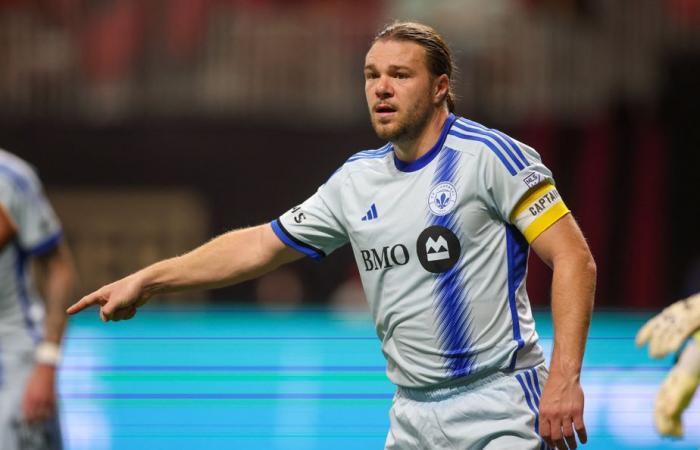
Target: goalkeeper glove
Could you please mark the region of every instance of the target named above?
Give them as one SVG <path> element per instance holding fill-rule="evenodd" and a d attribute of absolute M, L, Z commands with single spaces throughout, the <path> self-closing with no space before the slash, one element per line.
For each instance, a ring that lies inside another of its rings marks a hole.
<path fill-rule="evenodd" d="M 666 436 L 683 437 L 683 428 L 681 415 L 690 402 L 700 382 L 700 342 L 695 340 L 685 348 L 677 364 L 671 371 L 662 384 L 656 398 L 654 413 L 656 427 L 659 433 Z"/>
<path fill-rule="evenodd" d="M 649 342 L 649 352 L 652 357 L 660 358 L 672 352 L 678 351 L 681 345 L 696 329 L 700 328 L 700 293 L 686 299 L 678 301 L 667 307 L 660 313 L 652 318 L 641 328 L 636 337 L 636 342 L 639 347 Z"/>

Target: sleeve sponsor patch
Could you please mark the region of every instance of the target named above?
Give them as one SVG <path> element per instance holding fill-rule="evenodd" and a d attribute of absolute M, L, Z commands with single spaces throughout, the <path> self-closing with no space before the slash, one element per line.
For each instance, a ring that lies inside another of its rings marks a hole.
<path fill-rule="evenodd" d="M 531 242 L 545 230 L 570 211 L 564 203 L 555 187 L 549 183 L 543 183 L 524 197 L 518 204 L 511 216 L 511 220 L 526 238 L 528 242 Z"/>

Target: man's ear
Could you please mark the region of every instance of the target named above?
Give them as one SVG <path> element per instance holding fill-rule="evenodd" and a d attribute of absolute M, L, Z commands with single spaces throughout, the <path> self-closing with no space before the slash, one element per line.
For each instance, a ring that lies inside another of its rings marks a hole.
<path fill-rule="evenodd" d="M 439 104 L 446 100 L 450 87 L 450 78 L 445 74 L 443 74 L 437 77 L 436 77 L 433 83 L 433 100 L 435 104 Z"/>

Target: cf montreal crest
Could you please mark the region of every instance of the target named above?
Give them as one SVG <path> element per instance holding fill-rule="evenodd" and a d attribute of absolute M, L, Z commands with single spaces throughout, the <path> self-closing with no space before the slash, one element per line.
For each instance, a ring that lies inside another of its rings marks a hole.
<path fill-rule="evenodd" d="M 450 182 L 441 182 L 434 187 L 430 192 L 428 199 L 429 207 L 432 213 L 438 216 L 442 216 L 451 212 L 455 209 L 457 197 L 457 193 L 455 188 Z"/>
<path fill-rule="evenodd" d="M 439 273 L 446 272 L 454 266 L 459 258 L 461 251 L 461 247 L 457 237 L 450 229 L 440 226 L 431 226 L 423 231 L 419 236 L 417 242 L 417 255 L 422 266 L 428 271 L 434 273 Z"/>

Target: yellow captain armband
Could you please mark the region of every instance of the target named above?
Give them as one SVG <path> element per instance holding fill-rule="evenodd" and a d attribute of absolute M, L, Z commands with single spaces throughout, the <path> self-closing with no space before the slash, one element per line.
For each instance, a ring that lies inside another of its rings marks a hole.
<path fill-rule="evenodd" d="M 695 340 L 699 343 L 700 343 L 700 330 L 698 330 L 693 336 Z"/>
<path fill-rule="evenodd" d="M 548 228 L 561 218 L 570 212 L 555 187 L 550 183 L 543 183 L 532 190 L 528 192 L 518 204 L 511 215 L 511 222 L 521 231 L 528 242 L 530 243 Z"/>

